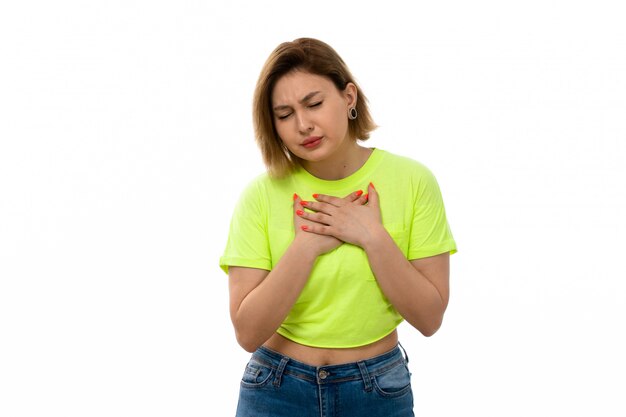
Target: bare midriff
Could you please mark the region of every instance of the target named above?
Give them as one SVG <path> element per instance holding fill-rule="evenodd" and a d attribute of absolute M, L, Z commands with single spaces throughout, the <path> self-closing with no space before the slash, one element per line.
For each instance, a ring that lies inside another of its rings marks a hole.
<path fill-rule="evenodd" d="M 391 334 L 371 344 L 352 348 L 321 348 L 306 346 L 290 340 L 276 333 L 264 343 L 265 347 L 301 362 L 314 366 L 324 366 L 348 363 L 368 359 L 385 353 L 393 349 L 398 343 L 398 336 L 395 329 Z"/>

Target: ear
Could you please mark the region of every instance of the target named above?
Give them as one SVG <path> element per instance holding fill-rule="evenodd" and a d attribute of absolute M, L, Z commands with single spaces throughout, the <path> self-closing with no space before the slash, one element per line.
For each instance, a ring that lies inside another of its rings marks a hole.
<path fill-rule="evenodd" d="M 358 96 L 358 92 L 355 84 L 348 82 L 343 92 L 344 97 L 347 101 L 348 108 L 355 107 L 357 103 Z"/>

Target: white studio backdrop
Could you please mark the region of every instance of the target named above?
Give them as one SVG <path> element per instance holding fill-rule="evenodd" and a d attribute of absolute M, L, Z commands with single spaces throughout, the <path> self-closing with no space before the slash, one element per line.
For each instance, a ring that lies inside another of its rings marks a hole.
<path fill-rule="evenodd" d="M 441 331 L 425 339 L 404 323 L 399 334 L 410 355 L 417 415 L 544 416 L 624 416 L 625 358 L 626 277 L 622 260 L 626 202 L 623 182 L 626 132 L 626 31 L 617 1 L 441 2 L 317 2 L 173 2 L 123 1 L 5 2 L 0 7 L 0 406 L 1 416 L 234 416 L 239 380 L 248 356 L 237 344 L 228 318 L 227 277 L 218 267 L 232 208 L 246 182 L 264 170 L 253 137 L 250 112 L 253 87 L 265 58 L 278 43 L 306 35 L 327 41 L 343 56 L 371 101 L 373 115 L 380 126 L 367 145 L 409 156 L 429 166 L 439 180 L 459 250 L 452 258 L 452 299 Z"/>

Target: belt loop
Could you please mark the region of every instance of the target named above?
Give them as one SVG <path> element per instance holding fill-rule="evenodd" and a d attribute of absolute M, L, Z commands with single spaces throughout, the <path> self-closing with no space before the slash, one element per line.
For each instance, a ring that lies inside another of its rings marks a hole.
<path fill-rule="evenodd" d="M 372 386 L 370 377 L 365 364 L 363 361 L 358 361 L 357 364 L 360 370 L 365 386 L 365 390 L 366 392 L 370 392 L 372 390 Z"/>
<path fill-rule="evenodd" d="M 400 342 L 398 342 L 398 345 L 404 353 L 405 358 L 406 362 L 407 365 L 409 362 L 409 358 L 407 353 L 403 346 L 402 346 Z"/>
<path fill-rule="evenodd" d="M 280 386 L 283 372 L 286 366 L 289 359 L 288 357 L 283 357 L 278 367 L 276 372 L 276 376 L 273 382 L 273 386 L 278 387 Z"/>

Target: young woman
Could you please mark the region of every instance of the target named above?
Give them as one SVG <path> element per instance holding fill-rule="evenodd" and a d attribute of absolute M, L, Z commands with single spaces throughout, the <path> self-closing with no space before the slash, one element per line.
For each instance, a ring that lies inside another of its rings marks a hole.
<path fill-rule="evenodd" d="M 365 96 L 341 58 L 329 45 L 307 37 L 279 45 L 265 62 L 254 93 L 254 129 L 268 172 L 254 179 L 242 194 L 232 218 L 228 243 L 219 264 L 229 275 L 230 311 L 238 342 L 246 350 L 253 353 L 242 377 L 237 417 L 258 416 L 369 416 L 402 417 L 414 415 L 407 356 L 400 351 L 396 327 L 404 319 L 427 337 L 437 332 L 449 300 L 449 255 L 456 251 L 437 181 L 426 167 L 411 159 L 380 150 L 361 146 L 356 140 L 366 140 L 375 126 L 370 116 Z"/>

